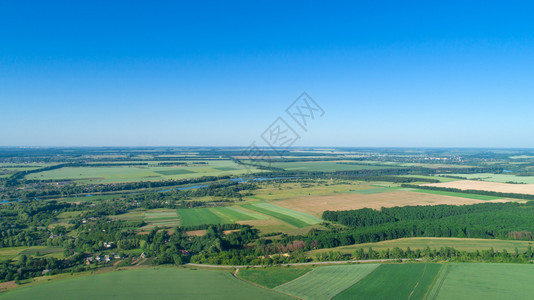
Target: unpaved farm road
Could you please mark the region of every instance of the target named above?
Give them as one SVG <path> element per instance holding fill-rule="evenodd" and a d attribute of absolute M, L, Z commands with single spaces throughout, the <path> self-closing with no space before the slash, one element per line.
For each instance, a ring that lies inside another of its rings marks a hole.
<path fill-rule="evenodd" d="M 325 265 L 338 264 L 361 263 L 379 263 L 384 262 L 399 261 L 396 259 L 374 259 L 370 260 L 348 260 L 344 261 L 322 262 L 295 263 L 284 264 L 268 265 L 216 265 L 202 264 L 188 263 L 183 265 L 190 266 L 200 267 L 215 268 L 258 268 L 262 268 L 268 266 L 293 266 L 316 265 Z M 410 261 L 410 259 L 402 259 L 402 261 Z M 415 261 L 421 261 L 421 259 L 415 259 Z"/>

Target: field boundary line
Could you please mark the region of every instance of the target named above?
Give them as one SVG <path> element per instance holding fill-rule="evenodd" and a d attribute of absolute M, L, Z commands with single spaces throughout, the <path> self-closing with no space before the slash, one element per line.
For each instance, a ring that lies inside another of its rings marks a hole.
<path fill-rule="evenodd" d="M 420 278 L 412 290 L 408 297 L 409 300 L 415 291 L 420 282 L 424 277 L 425 271 L 426 273 L 427 265 L 428 264 L 425 264 L 422 274 Z"/>
<path fill-rule="evenodd" d="M 339 292 L 331 297 L 331 299 L 334 299 L 336 296 L 349 289 L 353 286 L 357 284 L 376 271 L 379 267 L 383 265 L 384 264 L 377 264 L 379 265 L 370 272 L 353 284 L 347 288 Z"/>
<path fill-rule="evenodd" d="M 308 272 L 300 276 L 289 281 L 279 285 L 273 288 L 274 289 L 276 289 L 299 279 L 313 272 L 316 269 L 313 269 Z"/>
<path fill-rule="evenodd" d="M 234 268 L 236 269 L 235 273 L 231 273 L 232 276 L 236 279 L 248 284 L 264 289 L 278 293 L 298 299 L 305 300 L 305 299 L 292 295 L 276 290 L 273 288 L 268 288 L 255 283 L 241 278 L 237 276 L 238 273 L 240 268 Z M 306 273 L 307 274 L 310 272 Z"/>
<path fill-rule="evenodd" d="M 435 279 L 435 282 L 433 282 L 432 287 L 428 292 L 428 296 L 423 299 L 426 299 L 429 297 L 433 298 L 431 299 L 436 299 L 449 271 L 449 266 L 448 264 L 444 264 L 442 268 L 438 274 Z"/>

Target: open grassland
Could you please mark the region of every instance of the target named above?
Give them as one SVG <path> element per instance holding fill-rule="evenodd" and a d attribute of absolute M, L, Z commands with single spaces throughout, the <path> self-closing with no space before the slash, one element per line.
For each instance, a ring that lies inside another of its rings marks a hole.
<path fill-rule="evenodd" d="M 343 161 L 320 161 L 298 162 L 277 162 L 272 164 L 273 167 L 280 168 L 290 171 L 321 171 L 325 172 L 340 171 L 363 170 L 371 170 L 391 168 L 396 168 L 393 166 L 389 166 L 366 164 L 353 164 L 355 163 L 347 164 L 351 161 Z"/>
<path fill-rule="evenodd" d="M 460 238 L 423 238 L 417 237 L 415 238 L 405 238 L 372 243 L 366 243 L 340 247 L 315 250 L 309 252 L 309 256 L 314 257 L 315 253 L 320 253 L 332 251 L 340 251 L 346 254 L 351 254 L 357 249 L 362 248 L 366 250 L 371 247 L 375 250 L 380 250 L 391 249 L 398 247 L 405 250 L 409 247 L 413 250 L 418 249 L 422 249 L 429 247 L 432 249 L 439 249 L 443 247 L 452 247 L 458 250 L 466 251 L 487 250 L 492 248 L 497 251 L 508 250 L 506 251 L 513 252 L 517 248 L 521 253 L 527 250 L 529 246 L 532 246 L 532 242 L 527 241 L 509 240 L 480 239 Z"/>
<path fill-rule="evenodd" d="M 244 208 L 264 214 L 275 218 L 299 228 L 320 223 L 322 220 L 314 216 L 305 213 L 282 207 L 268 203 L 262 202 L 257 203 L 250 203 L 242 205 Z"/>
<path fill-rule="evenodd" d="M 205 176 L 239 175 L 247 172 L 246 168 L 229 160 L 212 160 L 208 161 L 202 161 L 207 164 L 190 165 L 186 166 L 173 166 L 169 167 L 163 166 L 125 166 L 79 167 L 68 167 L 36 173 L 29 174 L 26 179 L 59 180 L 75 180 L 82 183 L 111 183 L 141 181 L 146 181 L 193 178 Z M 251 171 L 259 171 L 255 169 Z"/>
<path fill-rule="evenodd" d="M 462 180 L 458 181 L 444 183 L 426 184 L 423 185 L 427 186 L 442 187 L 459 189 L 464 190 L 472 190 L 491 191 L 495 192 L 508 193 L 529 194 L 534 195 L 534 184 L 514 184 L 494 182 L 481 181 L 467 180 Z"/>
<path fill-rule="evenodd" d="M 506 183 L 510 182 L 519 183 L 530 184 L 534 184 L 534 176 L 518 176 L 507 174 L 502 174 L 480 173 L 475 174 L 450 174 L 453 176 L 463 177 L 472 180 L 478 180 L 494 182 Z"/>
<path fill-rule="evenodd" d="M 436 278 L 441 268 L 441 264 L 420 264 L 413 263 L 409 264 L 383 264 L 363 279 L 341 293 L 333 299 L 425 299 L 425 296 L 429 291 L 435 278 Z"/>
<path fill-rule="evenodd" d="M 238 273 L 239 277 L 250 282 L 269 288 L 273 288 L 293 280 L 313 270 L 309 268 L 291 268 L 280 268 L 258 269 L 250 269 L 240 270 Z"/>
<path fill-rule="evenodd" d="M 328 196 L 308 196 L 290 199 L 276 202 L 276 204 L 287 208 L 305 212 L 317 216 L 321 216 L 324 211 L 329 210 L 337 211 L 358 209 L 365 208 L 379 209 L 383 207 L 408 206 L 425 205 L 442 205 L 440 204 L 453 205 L 478 204 L 489 201 L 478 200 L 444 195 L 422 193 L 411 191 L 394 191 L 385 193 L 371 194 L 345 193 Z M 504 200 L 490 200 L 495 202 L 512 201 L 503 199 Z"/>
<path fill-rule="evenodd" d="M 311 195 L 319 196 L 320 195 L 331 195 L 339 193 L 352 192 L 363 190 L 372 189 L 375 187 L 363 182 L 349 182 L 341 181 L 343 182 L 330 181 L 324 182 L 288 183 L 264 183 L 261 185 L 261 189 L 254 191 L 255 195 L 248 198 L 259 200 L 283 200 Z"/>
<path fill-rule="evenodd" d="M 525 299 L 531 299 L 534 294 L 534 285 L 531 284 L 534 280 L 534 265 L 514 264 L 453 263 L 445 265 L 442 270 L 429 295 L 428 299 Z"/>
<path fill-rule="evenodd" d="M 375 270 L 380 264 L 362 264 L 358 265 L 344 265 L 319 267 L 310 272 L 305 275 L 287 283 L 276 287 L 275 290 L 292 295 L 296 296 L 303 299 L 330 299 L 344 290 L 350 287 Z"/>
<path fill-rule="evenodd" d="M 229 272 L 205 270 L 199 271 L 174 268 L 125 270 L 50 282 L 38 284 L 9 291 L 1 295 L 1 299 L 119 299 L 153 299 L 157 294 L 156 299 L 252 299 L 290 299 L 290 297 L 270 290 L 254 286 L 233 277 Z"/>
<path fill-rule="evenodd" d="M 256 220 L 267 219 L 267 217 L 235 207 L 215 207 L 211 208 L 201 208 L 183 209 L 179 209 L 178 213 L 181 219 L 181 226 L 193 226 L 207 224 L 223 224 L 236 223 L 237 221 Z"/>

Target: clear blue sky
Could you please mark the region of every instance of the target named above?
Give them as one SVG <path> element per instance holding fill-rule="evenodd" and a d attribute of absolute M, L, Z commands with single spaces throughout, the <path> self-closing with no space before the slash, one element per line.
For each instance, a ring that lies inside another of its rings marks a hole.
<path fill-rule="evenodd" d="M 2 1 L 0 7 L 0 145 L 68 146 L 247 145 L 262 133 L 302 91 L 307 91 L 326 111 L 324 117 L 313 122 L 295 146 L 341 146 L 534 147 L 534 4 L 530 1 L 422 1 L 418 2 L 382 1 L 336 2 L 290 1 L 189 1 L 178 4 L 173 2 L 64 1 Z"/>

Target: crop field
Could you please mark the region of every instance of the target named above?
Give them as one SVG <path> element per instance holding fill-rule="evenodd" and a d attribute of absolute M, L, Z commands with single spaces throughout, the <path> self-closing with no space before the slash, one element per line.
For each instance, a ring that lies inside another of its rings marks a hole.
<path fill-rule="evenodd" d="M 242 205 L 244 208 L 264 214 L 275 218 L 299 228 L 320 223 L 322 220 L 314 216 L 305 213 L 282 207 L 268 203 L 262 202 L 257 203 L 251 203 Z"/>
<path fill-rule="evenodd" d="M 475 174 L 450 174 L 453 176 L 457 176 L 466 178 L 470 180 L 478 180 L 494 182 L 505 183 L 513 182 L 517 183 L 530 184 L 534 184 L 534 176 L 518 176 L 506 174 L 502 174 L 480 173 Z"/>
<path fill-rule="evenodd" d="M 398 247 L 405 250 L 409 247 L 413 250 L 418 249 L 423 249 L 428 246 L 432 249 L 439 249 L 443 247 L 452 247 L 458 250 L 466 251 L 487 250 L 492 248 L 497 251 L 507 250 L 509 252 L 513 252 L 516 248 L 520 251 L 526 251 L 530 245 L 531 247 L 533 243 L 528 241 L 510 240 L 480 239 L 462 238 L 437 238 L 418 237 L 414 238 L 405 238 L 372 243 L 366 243 L 354 245 L 323 249 L 310 251 L 309 256 L 313 257 L 316 253 L 320 253 L 332 251 L 340 251 L 346 254 L 351 254 L 357 249 L 362 248 L 366 250 L 371 247 L 375 250 L 380 250 L 391 249 Z"/>
<path fill-rule="evenodd" d="M 337 171 L 365 170 L 371 170 L 391 168 L 397 168 L 393 166 L 374 165 L 358 164 L 344 164 L 345 161 L 310 161 L 308 162 L 277 162 L 272 164 L 273 167 L 280 168 L 290 171 L 322 171 L 326 172 Z"/>
<path fill-rule="evenodd" d="M 255 269 L 250 269 L 240 270 L 238 274 L 240 278 L 268 288 L 274 288 L 278 286 L 293 280 L 304 275 L 313 269 L 307 268 L 277 268 L 261 269 L 257 268 Z"/>
<path fill-rule="evenodd" d="M 276 204 L 287 208 L 305 212 L 320 217 L 325 210 L 349 210 L 367 208 L 379 209 L 383 207 L 408 206 L 425 205 L 442 205 L 440 204 L 455 205 L 474 204 L 488 202 L 480 200 L 452 196 L 433 194 L 421 193 L 413 191 L 394 191 L 372 194 L 346 193 L 327 196 L 308 196 L 295 198 L 276 202 Z M 510 201 L 512 200 L 490 200 L 494 202 Z"/>
<path fill-rule="evenodd" d="M 432 190 L 414 189 L 413 191 L 430 194 L 442 195 L 458 197 L 471 199 L 482 200 L 486 201 L 488 200 L 492 200 L 503 199 L 500 197 L 484 195 L 480 195 L 464 193 L 457 192 L 439 191 Z"/>
<path fill-rule="evenodd" d="M 149 224 L 145 226 L 144 225 L 143 229 L 149 229 L 157 226 L 160 227 L 175 227 L 180 224 L 180 220 L 176 211 L 171 209 L 155 209 L 145 212 L 144 217 L 144 221 Z"/>
<path fill-rule="evenodd" d="M 482 181 L 466 180 L 462 180 L 458 181 L 444 183 L 425 184 L 425 186 L 430 186 L 452 188 L 464 190 L 475 190 L 490 191 L 506 193 L 530 194 L 534 195 L 534 184 L 516 184 L 493 182 Z"/>
<path fill-rule="evenodd" d="M 193 226 L 207 224 L 225 224 L 234 223 L 238 221 L 255 220 L 267 219 L 267 217 L 259 214 L 254 213 L 235 207 L 215 207 L 211 208 L 201 208 L 183 209 L 179 209 L 178 213 L 181 219 L 181 226 Z"/>
<path fill-rule="evenodd" d="M 163 227 L 175 227 L 180 225 L 180 219 L 175 209 L 136 209 L 128 212 L 129 213 L 113 216 L 112 217 L 113 219 L 117 219 L 134 222 L 143 221 L 148 224 L 140 229 L 150 229 L 156 226 Z"/>
<path fill-rule="evenodd" d="M 442 266 L 439 264 L 421 264 L 414 263 L 410 264 L 384 264 L 379 267 L 362 280 L 356 283 L 335 297 L 334 299 L 424 299 L 431 287 Z"/>
<path fill-rule="evenodd" d="M 193 178 L 204 176 L 239 175 L 247 172 L 246 168 L 235 163 L 229 160 L 218 160 L 214 161 L 205 161 L 207 165 L 200 165 L 179 167 L 175 166 L 171 167 L 157 166 L 121 166 L 89 167 L 69 167 L 36 173 L 29 174 L 26 179 L 40 179 L 45 180 L 49 179 L 60 180 L 75 180 L 84 183 L 112 183 L 121 182 L 144 181 Z"/>
<path fill-rule="evenodd" d="M 517 299 L 531 299 L 534 294 L 534 285 L 531 284 L 534 280 L 534 265 L 516 264 L 492 264 L 470 263 L 456 263 L 444 265 L 440 274 L 429 295 L 428 299 Z"/>
<path fill-rule="evenodd" d="M 1 299 L 127 299 L 152 299 L 156 294 L 158 299 L 250 299 L 253 294 L 255 299 L 291 299 L 290 297 L 267 289 L 257 287 L 235 278 L 228 272 L 224 271 L 192 270 L 173 268 L 151 268 L 149 269 L 125 270 L 94 275 L 41 283 L 6 292 L 1 295 Z"/>
<path fill-rule="evenodd" d="M 275 288 L 275 290 L 292 295 L 296 296 L 303 299 L 330 299 L 344 290 L 350 287 L 374 271 L 380 264 L 361 264 L 359 265 L 344 265 L 319 267 L 301 277 Z"/>
<path fill-rule="evenodd" d="M 257 200 L 283 200 L 311 195 L 332 195 L 338 193 L 353 192 L 375 188 L 367 183 L 361 182 L 335 182 L 312 182 L 303 184 L 299 183 L 268 183 L 266 182 L 261 185 L 261 189 L 254 191 L 255 195 L 247 198 L 251 198 Z"/>

